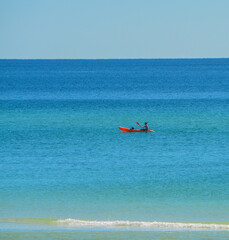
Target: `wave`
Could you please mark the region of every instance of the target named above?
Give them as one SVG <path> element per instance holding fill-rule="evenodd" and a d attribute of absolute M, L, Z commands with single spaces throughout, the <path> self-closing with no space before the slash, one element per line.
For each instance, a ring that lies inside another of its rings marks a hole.
<path fill-rule="evenodd" d="M 82 220 L 67 218 L 69 219 L 61 219 L 57 220 L 57 223 L 61 225 L 69 226 L 74 227 L 124 227 L 143 228 L 164 229 L 174 229 L 205 230 L 222 230 L 229 231 L 229 224 L 227 223 L 195 223 L 173 222 L 162 222 L 154 221 L 150 222 L 144 221 L 118 221 L 120 220 L 114 221 L 94 221 Z"/>
<path fill-rule="evenodd" d="M 82 220 L 69 218 L 65 219 L 43 218 L 17 218 L 15 219 L 0 219 L 0 223 L 3 222 L 23 224 L 41 225 L 57 227 L 82 227 L 117 228 L 136 228 L 141 229 L 164 230 L 212 230 L 229 231 L 229 223 L 209 222 L 172 222 L 150 221 L 124 221 L 120 220 L 112 221 L 106 221 L 86 220 Z"/>

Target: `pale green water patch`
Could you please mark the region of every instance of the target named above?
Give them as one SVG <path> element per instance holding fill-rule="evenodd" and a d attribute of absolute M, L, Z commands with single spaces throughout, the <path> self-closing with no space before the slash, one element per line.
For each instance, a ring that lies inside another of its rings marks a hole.
<path fill-rule="evenodd" d="M 165 232 L 0 232 L 0 239 L 9 240 L 51 240 L 49 239 L 56 240 L 114 240 L 152 240 L 192 240 L 226 240 L 229 238 L 229 234 L 224 232 Z"/>

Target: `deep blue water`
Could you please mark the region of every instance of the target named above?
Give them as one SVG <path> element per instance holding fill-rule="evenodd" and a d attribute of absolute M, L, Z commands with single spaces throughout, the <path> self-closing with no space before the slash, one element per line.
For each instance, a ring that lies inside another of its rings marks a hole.
<path fill-rule="evenodd" d="M 1 99 L 16 99 L 20 100 L 25 99 L 59 99 L 82 99 L 86 100 L 91 99 L 168 99 L 174 98 L 176 99 L 187 98 L 195 99 L 204 98 L 213 98 L 228 99 L 229 85 L 228 86 L 229 68 L 229 59 L 196 59 L 194 60 L 183 59 L 179 60 L 0 60 L 1 67 L 0 70 L 1 78 L 0 87 Z"/>
<path fill-rule="evenodd" d="M 187 222 L 229 222 L 229 59 L 195 59 L 189 60 L 178 60 L 0 60 L 0 134 L 1 138 L 0 153 L 0 208 L 1 218 L 46 218 L 96 220 L 104 221 L 111 220 Z M 120 133 L 118 126 L 138 128 L 136 121 L 142 124 L 147 121 L 155 133 Z"/>

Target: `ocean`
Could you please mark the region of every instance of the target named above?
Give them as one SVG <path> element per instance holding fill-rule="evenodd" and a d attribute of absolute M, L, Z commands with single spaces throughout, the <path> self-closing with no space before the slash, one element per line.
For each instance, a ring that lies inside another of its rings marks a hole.
<path fill-rule="evenodd" d="M 229 239 L 229 59 L 141 59 L 123 60 L 0 60 L 0 239 L 8 240 L 17 239 L 159 239 Z M 142 125 L 147 122 L 153 133 L 136 133 L 120 132 L 118 126 L 140 129 L 136 122 Z"/>

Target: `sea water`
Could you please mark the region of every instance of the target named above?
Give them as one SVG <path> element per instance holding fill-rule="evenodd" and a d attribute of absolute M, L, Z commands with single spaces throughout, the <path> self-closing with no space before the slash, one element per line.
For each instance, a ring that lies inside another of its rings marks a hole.
<path fill-rule="evenodd" d="M 0 239 L 31 239 L 35 236 L 39 239 L 171 239 L 229 239 L 229 59 L 206 59 L 146 60 L 0 60 Z M 155 133 L 127 133 L 119 131 L 118 126 L 139 128 L 136 121 L 143 125 L 145 121 Z"/>

